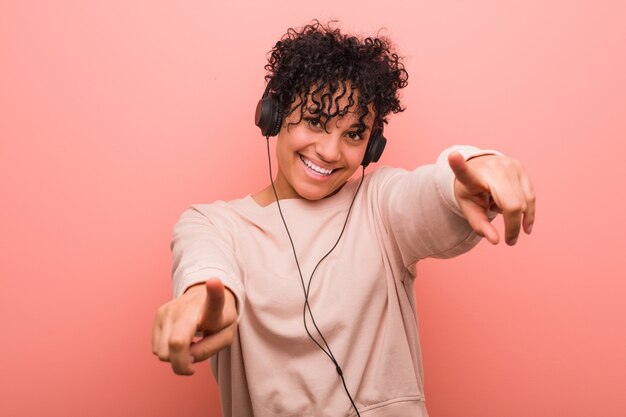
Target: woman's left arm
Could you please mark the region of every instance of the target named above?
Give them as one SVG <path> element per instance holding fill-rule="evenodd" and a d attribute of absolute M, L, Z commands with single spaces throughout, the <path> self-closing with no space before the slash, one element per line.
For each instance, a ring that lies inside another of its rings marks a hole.
<path fill-rule="evenodd" d="M 500 236 L 494 226 L 490 223 L 488 212 L 497 212 L 503 215 L 505 230 L 505 240 L 507 244 L 514 245 L 517 241 L 522 227 L 526 234 L 530 234 L 535 220 L 535 207 L 536 197 L 529 177 L 519 161 L 502 155 L 484 155 L 475 157 L 467 161 L 459 152 L 453 152 L 448 157 L 448 162 L 455 175 L 454 191 L 456 199 L 460 208 L 473 230 L 479 235 L 484 237 L 493 244 L 497 244 Z"/>

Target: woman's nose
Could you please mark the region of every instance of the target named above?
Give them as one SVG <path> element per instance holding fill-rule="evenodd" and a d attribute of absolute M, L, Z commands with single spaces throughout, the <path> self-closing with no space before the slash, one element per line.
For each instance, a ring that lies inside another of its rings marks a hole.
<path fill-rule="evenodd" d="M 331 132 L 320 137 L 316 145 L 316 151 L 321 160 L 325 162 L 335 162 L 339 160 L 341 155 L 340 144 L 340 139 L 339 135 Z"/>

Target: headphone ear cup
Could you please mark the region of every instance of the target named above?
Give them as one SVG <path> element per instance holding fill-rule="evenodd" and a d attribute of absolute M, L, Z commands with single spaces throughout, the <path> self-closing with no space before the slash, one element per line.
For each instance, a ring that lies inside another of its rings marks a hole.
<path fill-rule="evenodd" d="M 362 163 L 360 164 L 364 167 L 366 167 L 372 162 L 378 162 L 384 150 L 387 141 L 383 134 L 382 128 L 377 128 L 373 130 L 373 131 L 368 142 Z"/>
<path fill-rule="evenodd" d="M 271 136 L 277 136 L 280 131 L 282 124 L 283 118 L 282 113 L 280 110 L 280 106 L 277 99 L 273 99 L 272 108 L 274 113 L 272 117 L 273 124 L 272 129 L 269 134 Z"/>
<path fill-rule="evenodd" d="M 260 129 L 263 136 L 276 136 L 280 130 L 282 123 L 282 115 L 280 111 L 279 103 L 273 94 L 267 92 L 257 104 L 255 115 L 255 123 Z"/>

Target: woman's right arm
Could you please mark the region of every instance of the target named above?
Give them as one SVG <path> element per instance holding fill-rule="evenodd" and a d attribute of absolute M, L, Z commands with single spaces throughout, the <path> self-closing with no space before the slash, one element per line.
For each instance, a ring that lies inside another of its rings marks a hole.
<path fill-rule="evenodd" d="M 152 350 L 161 360 L 170 362 L 175 373 L 182 375 L 189 375 L 193 373 L 192 363 L 204 360 L 231 344 L 236 334 L 237 323 L 240 316 L 244 293 L 238 259 L 235 255 L 233 233 L 217 205 L 195 205 L 183 212 L 175 226 L 171 246 L 173 261 L 172 273 L 174 292 L 174 299 L 159 307 L 154 323 L 152 341 Z M 198 333 L 204 337 L 198 341 Z"/>

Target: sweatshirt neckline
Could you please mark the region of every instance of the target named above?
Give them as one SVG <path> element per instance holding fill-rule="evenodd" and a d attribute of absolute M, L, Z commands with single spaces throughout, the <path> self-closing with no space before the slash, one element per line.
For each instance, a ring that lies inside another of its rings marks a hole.
<path fill-rule="evenodd" d="M 294 207 L 304 210 L 311 211 L 321 211 L 342 206 L 350 202 L 353 197 L 360 178 L 357 180 L 349 180 L 335 195 L 319 200 L 312 201 L 302 198 L 295 198 L 281 199 L 280 204 L 281 208 Z M 276 201 L 264 206 L 259 205 L 254 199 L 251 194 L 248 194 L 240 200 L 247 209 L 251 210 L 257 213 L 270 213 L 274 214 L 277 210 L 277 205 Z"/>

